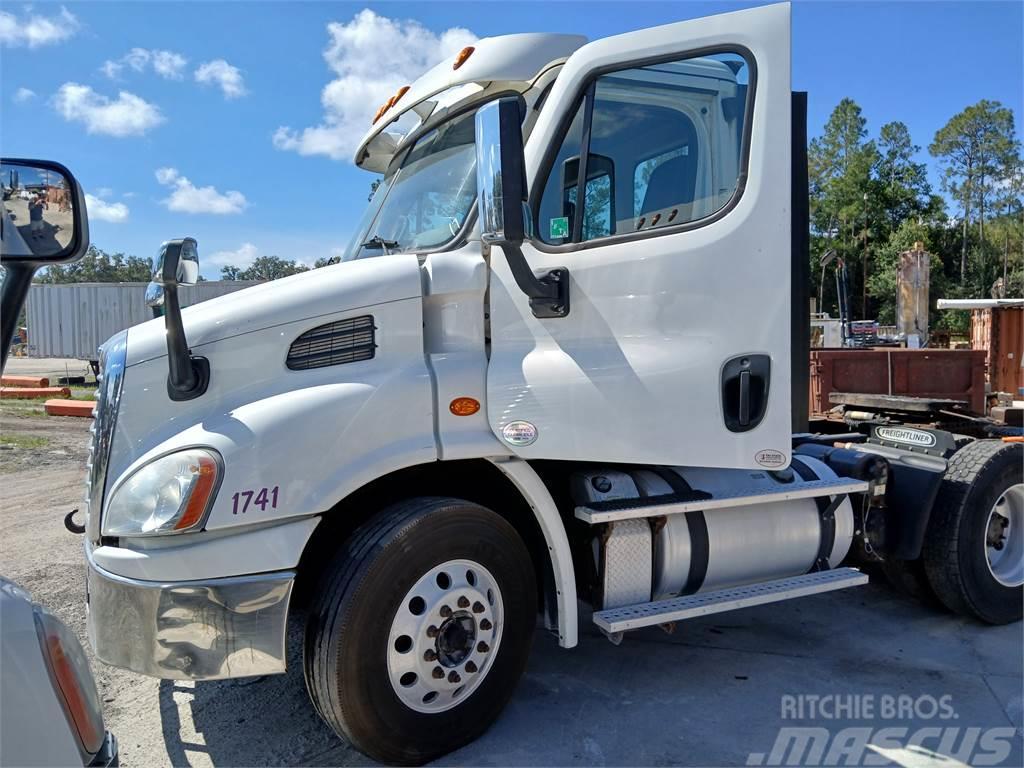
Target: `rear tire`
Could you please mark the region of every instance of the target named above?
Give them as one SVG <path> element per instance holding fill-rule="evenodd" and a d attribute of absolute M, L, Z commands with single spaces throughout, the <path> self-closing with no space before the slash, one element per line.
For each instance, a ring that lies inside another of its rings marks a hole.
<path fill-rule="evenodd" d="M 1006 624 L 1021 619 L 1024 573 L 1024 482 L 1022 475 L 1024 445 L 991 440 L 978 440 L 962 447 L 951 458 L 928 526 L 922 557 L 928 581 L 942 603 L 955 612 L 976 617 L 991 624 Z M 1003 519 L 1010 521 L 1007 526 L 1000 525 Z"/>
<path fill-rule="evenodd" d="M 508 701 L 526 665 L 536 622 L 536 586 L 530 555 L 518 534 L 504 518 L 478 505 L 451 498 L 418 498 L 391 506 L 364 526 L 327 569 L 306 626 L 304 664 L 307 686 L 317 711 L 337 733 L 373 759 L 390 764 L 423 764 L 475 740 L 492 724 Z"/>

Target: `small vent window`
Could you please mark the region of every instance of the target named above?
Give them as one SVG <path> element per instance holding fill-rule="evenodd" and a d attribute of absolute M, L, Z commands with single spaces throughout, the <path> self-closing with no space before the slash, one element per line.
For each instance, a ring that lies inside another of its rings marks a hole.
<path fill-rule="evenodd" d="M 376 350 L 374 320 L 372 316 L 363 316 L 326 324 L 307 331 L 298 337 L 291 345 L 286 362 L 288 368 L 292 370 L 304 370 L 372 359 Z"/>

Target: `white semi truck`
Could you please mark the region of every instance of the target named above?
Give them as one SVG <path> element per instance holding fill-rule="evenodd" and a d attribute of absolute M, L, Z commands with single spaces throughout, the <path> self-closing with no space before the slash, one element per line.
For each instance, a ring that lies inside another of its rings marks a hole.
<path fill-rule="evenodd" d="M 867 576 L 848 562 L 855 555 L 881 560 L 899 582 L 934 593 L 950 609 L 998 624 L 1020 619 L 1024 574 L 1024 489 L 1021 445 L 908 427 L 841 436 L 807 434 L 807 220 L 805 100 L 790 90 L 790 7 L 775 5 L 590 41 L 570 35 L 520 34 L 482 40 L 426 73 L 383 105 L 355 156 L 356 165 L 383 177 L 341 263 L 179 310 L 176 287 L 196 280 L 198 249 L 191 238 L 164 243 L 150 296 L 166 316 L 119 333 L 104 345 L 88 481 L 86 540 L 90 636 L 98 657 L 108 663 L 162 678 L 209 679 L 284 672 L 288 618 L 306 616 L 303 663 L 312 704 L 336 733 L 384 763 L 422 763 L 475 739 L 498 717 L 522 673 L 538 620 L 567 649 L 576 645 L 581 603 L 589 604 L 595 624 L 617 644 L 626 631 L 865 583 Z"/>

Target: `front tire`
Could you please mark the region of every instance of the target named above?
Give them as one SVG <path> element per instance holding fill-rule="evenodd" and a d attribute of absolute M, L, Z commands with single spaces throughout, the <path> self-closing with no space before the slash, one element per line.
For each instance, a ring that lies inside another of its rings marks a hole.
<path fill-rule="evenodd" d="M 939 599 L 953 612 L 973 616 L 991 624 L 1005 624 L 1021 619 L 1024 576 L 1024 479 L 1022 473 L 1024 446 L 993 440 L 979 440 L 964 446 L 951 457 L 929 524 L 922 556 L 928 580 Z"/>
<path fill-rule="evenodd" d="M 475 740 L 500 715 L 525 667 L 536 621 L 536 588 L 531 558 L 520 537 L 505 519 L 481 506 L 451 498 L 418 498 L 391 506 L 363 527 L 327 569 L 306 626 L 304 663 L 307 686 L 318 712 L 335 731 L 372 758 L 390 764 L 423 764 Z"/>

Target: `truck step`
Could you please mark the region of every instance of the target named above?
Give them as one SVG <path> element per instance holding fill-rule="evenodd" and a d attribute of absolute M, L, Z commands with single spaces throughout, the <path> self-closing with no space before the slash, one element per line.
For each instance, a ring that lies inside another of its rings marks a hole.
<path fill-rule="evenodd" d="M 664 497 L 654 497 L 597 502 L 575 508 L 575 517 L 591 524 L 597 524 L 630 519 L 647 518 L 690 512 L 742 506 L 754 504 L 864 492 L 870 487 L 867 481 L 844 478 L 838 478 L 781 485 L 769 492 L 761 490 L 752 493 L 749 488 L 737 487 L 728 493 L 689 500 L 676 500 L 664 501 Z"/>
<path fill-rule="evenodd" d="M 609 635 L 643 627 L 662 624 L 830 591 L 861 585 L 868 583 L 868 576 L 853 568 L 845 567 L 751 585 L 599 611 L 593 614 L 593 622 Z"/>

